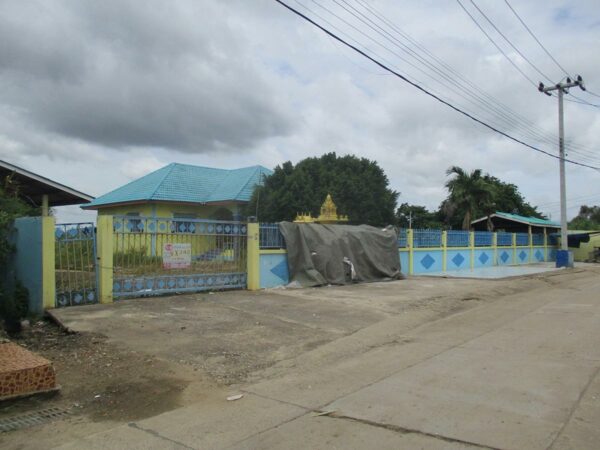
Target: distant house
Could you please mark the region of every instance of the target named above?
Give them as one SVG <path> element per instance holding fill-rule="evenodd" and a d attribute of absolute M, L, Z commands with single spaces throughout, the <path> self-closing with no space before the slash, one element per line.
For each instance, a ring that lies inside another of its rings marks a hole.
<path fill-rule="evenodd" d="M 476 231 L 488 231 L 488 219 L 492 223 L 492 231 L 502 231 L 512 233 L 517 233 L 521 232 L 526 233 L 531 232 L 535 234 L 540 233 L 545 233 L 550 234 L 560 230 L 560 224 L 552 221 L 533 217 L 522 216 L 503 212 L 496 212 L 493 214 L 477 219 L 471 222 L 472 228 Z"/>
<path fill-rule="evenodd" d="M 270 175 L 272 171 L 262 166 L 254 166 L 230 170 L 175 163 L 166 166 L 101 196 L 81 207 L 88 210 L 97 210 L 99 215 L 122 215 L 150 217 L 227 220 L 242 220 L 243 205 L 248 203 L 256 186 L 261 183 L 264 176 Z"/>

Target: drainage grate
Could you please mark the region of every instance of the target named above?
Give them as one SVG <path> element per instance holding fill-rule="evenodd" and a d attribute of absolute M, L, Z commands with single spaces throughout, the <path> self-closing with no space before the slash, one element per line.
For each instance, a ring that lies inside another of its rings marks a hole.
<path fill-rule="evenodd" d="M 0 432 L 6 432 L 42 424 L 54 420 L 66 417 L 69 415 L 69 411 L 53 407 L 25 414 L 0 419 Z"/>

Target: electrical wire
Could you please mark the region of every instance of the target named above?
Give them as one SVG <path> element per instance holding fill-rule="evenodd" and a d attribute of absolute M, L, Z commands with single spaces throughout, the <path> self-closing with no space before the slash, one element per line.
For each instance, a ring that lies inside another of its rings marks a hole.
<path fill-rule="evenodd" d="M 509 9 L 512 11 L 515 16 L 531 36 L 538 44 L 552 61 L 556 64 L 559 69 L 562 70 L 565 75 L 573 79 L 574 77 L 570 75 L 568 71 L 560 64 L 541 42 L 509 2 L 508 0 L 504 0 Z M 591 95 L 600 98 L 600 95 L 590 91 L 586 89 L 585 93 L 586 92 Z M 598 106 L 597 104 L 593 106 Z"/>
<path fill-rule="evenodd" d="M 568 72 L 553 56 L 540 41 L 533 32 L 527 25 L 507 0 L 505 2 L 509 8 L 532 37 L 552 60 L 566 75 L 570 77 L 570 75 Z"/>
<path fill-rule="evenodd" d="M 465 7 L 460 0 L 456 0 L 465 13 L 469 16 L 472 21 L 513 67 L 528 81 L 537 88 L 539 86 L 522 70 L 517 65 L 485 30 L 473 15 Z M 504 39 L 519 55 L 550 83 L 554 85 L 554 82 L 536 66 L 511 42 L 476 4 L 471 0 L 470 1 L 473 5 L 486 20 Z M 600 108 L 600 105 L 593 104 L 572 94 L 570 95 L 575 98 L 565 98 L 565 101 L 591 106 L 596 108 Z M 548 93 L 552 96 L 556 96 L 554 93 Z"/>
<path fill-rule="evenodd" d="M 473 0 L 470 0 L 470 2 L 484 18 L 517 53 L 537 72 L 548 81 L 552 83 L 553 81 L 524 55 L 506 36 L 482 10 L 477 6 Z"/>
<path fill-rule="evenodd" d="M 512 61 L 504 51 L 493 39 L 485 30 L 474 17 L 465 7 L 460 0 L 456 0 L 465 13 L 470 17 L 473 22 L 497 49 L 521 75 L 529 81 L 534 87 L 538 87 L 537 83 L 534 81 L 518 67 L 514 61 Z"/>
<path fill-rule="evenodd" d="M 367 11 L 386 25 L 392 28 L 394 32 L 418 47 L 436 61 L 442 68 L 428 60 L 403 43 L 378 23 L 368 17 L 345 0 L 339 0 L 347 6 L 343 6 L 338 0 L 332 0 L 347 13 L 360 21 L 378 34 L 426 67 L 442 77 L 445 81 L 440 81 L 439 77 L 433 77 L 419 68 L 417 69 L 457 95 L 478 107 L 490 112 L 506 124 L 513 128 L 526 130 L 519 132 L 531 139 L 538 140 L 554 145 L 558 139 L 547 137 L 545 131 L 532 130 L 530 126 L 523 124 L 526 122 L 541 130 L 526 118 L 502 104 L 480 89 L 426 49 L 388 21 L 368 5 L 360 1 L 357 2 Z M 356 27 L 336 14 L 328 8 L 312 0 L 319 7 L 393 54 L 397 56 L 414 68 L 415 65 L 407 61 L 391 49 Z M 597 157 L 595 153 L 574 145 L 569 147 L 570 152 L 576 153 L 593 163 L 593 159 Z M 459 78 L 472 87 L 475 92 L 464 90 L 452 76 Z M 305 6 L 297 2 L 310 12 L 315 13 Z M 446 81 L 451 84 L 458 89 L 448 85 Z"/>
<path fill-rule="evenodd" d="M 396 71 L 369 55 L 364 51 L 346 41 L 334 33 L 291 6 L 281 0 L 274 0 L 278 3 L 299 17 L 316 27 L 329 36 L 350 48 L 383 69 L 409 84 L 423 93 L 431 97 L 455 111 L 467 117 L 477 123 L 513 141 L 523 145 L 535 151 L 560 160 L 561 158 L 549 152 L 529 144 L 507 133 L 502 131 L 459 108 L 429 91 L 417 83 L 410 80 L 405 76 Z M 600 167 L 590 165 L 562 157 L 565 162 L 600 171 Z"/>

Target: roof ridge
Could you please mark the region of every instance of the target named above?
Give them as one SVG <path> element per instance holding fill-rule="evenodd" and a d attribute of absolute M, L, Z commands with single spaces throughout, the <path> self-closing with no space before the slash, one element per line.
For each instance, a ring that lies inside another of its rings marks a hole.
<path fill-rule="evenodd" d="M 247 181 L 236 194 L 235 198 L 237 198 L 241 193 L 248 185 L 252 180 L 252 179 L 258 170 L 262 175 L 261 166 L 259 165 L 256 166 L 254 166 L 255 168 L 254 172 L 252 174 L 248 179 Z M 260 179 L 259 182 L 260 184 Z"/>
<path fill-rule="evenodd" d="M 152 198 L 153 200 L 154 196 L 162 184 L 171 173 L 175 167 L 175 166 L 179 164 L 173 162 L 164 167 L 163 168 L 163 169 L 169 167 L 170 167 L 163 178 L 158 182 L 155 188 L 152 192 L 153 193 L 149 196 L 151 200 Z M 140 179 L 142 178 L 137 178 Z"/>

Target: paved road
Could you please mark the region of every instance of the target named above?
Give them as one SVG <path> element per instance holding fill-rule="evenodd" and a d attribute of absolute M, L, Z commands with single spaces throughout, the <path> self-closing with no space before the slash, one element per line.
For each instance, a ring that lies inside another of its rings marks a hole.
<path fill-rule="evenodd" d="M 244 387 L 245 396 L 240 400 L 213 405 L 196 404 L 123 426 L 64 445 L 62 449 L 190 449 L 224 448 L 243 449 L 369 448 L 388 449 L 458 449 L 485 448 L 508 449 L 596 449 L 600 444 L 600 275 L 591 271 L 568 282 L 564 277 L 548 278 L 546 286 L 524 293 L 515 294 L 418 327 L 403 333 L 402 315 L 392 317 L 298 357 L 292 370 L 282 377 Z M 358 341 L 362 342 L 361 352 L 353 355 L 352 350 Z M 363 344 L 373 341 L 372 348 Z"/>

